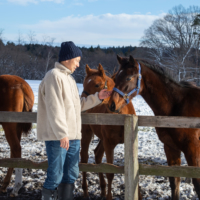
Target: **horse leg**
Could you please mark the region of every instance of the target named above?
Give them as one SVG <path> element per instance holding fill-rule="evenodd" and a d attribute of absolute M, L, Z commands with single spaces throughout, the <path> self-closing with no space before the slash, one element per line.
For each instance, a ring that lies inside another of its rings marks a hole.
<path fill-rule="evenodd" d="M 81 148 L 81 154 L 80 152 L 81 158 L 81 163 L 87 163 L 88 161 L 88 153 L 89 145 L 91 141 L 93 134 L 91 129 L 89 125 L 83 125 L 82 127 L 82 131 Z M 82 172 L 83 180 L 82 184 L 82 188 L 84 193 L 84 198 L 89 198 L 88 189 L 88 187 L 86 179 L 86 172 Z"/>
<path fill-rule="evenodd" d="M 101 139 L 98 145 L 95 149 L 94 151 L 95 155 L 95 160 L 96 164 L 100 164 L 102 161 L 103 156 L 104 152 L 104 149 L 102 140 Z M 104 178 L 103 173 L 99 173 L 100 184 L 101 190 L 101 197 L 104 198 L 105 198 L 106 194 L 106 183 Z"/>
<path fill-rule="evenodd" d="M 185 155 L 187 162 L 189 166 L 195 166 L 200 167 L 200 142 L 199 140 L 197 144 L 195 144 L 196 142 L 188 144 L 186 149 L 183 151 Z M 192 181 L 199 199 L 200 199 L 200 178 L 193 178 Z"/>
<path fill-rule="evenodd" d="M 22 170 L 24 169 L 20 168 L 15 168 L 15 184 L 12 191 L 10 195 L 12 197 L 18 196 L 18 193 L 20 189 L 22 186 Z M 22 129 L 18 128 L 17 131 L 17 135 L 19 142 L 21 141 Z"/>
<path fill-rule="evenodd" d="M 192 181 L 195 188 L 195 190 L 197 194 L 199 199 L 200 199 L 200 179 L 199 178 L 197 179 L 198 178 L 193 178 Z"/>
<path fill-rule="evenodd" d="M 141 192 L 139 186 L 138 189 L 138 196 L 139 200 L 142 200 L 142 197 Z"/>
<path fill-rule="evenodd" d="M 104 137 L 103 143 L 106 155 L 107 163 L 109 163 L 113 164 L 114 154 L 114 149 L 116 145 L 111 143 L 109 143 L 108 139 L 105 139 Z M 112 181 L 114 177 L 114 174 L 112 173 L 108 173 L 106 174 L 108 181 L 108 189 L 107 198 L 105 199 L 110 200 L 112 200 L 112 195 L 111 191 L 112 187 L 111 188 L 112 184 Z"/>
<path fill-rule="evenodd" d="M 17 135 L 17 124 L 15 123 L 2 123 L 2 126 L 5 132 L 5 134 L 7 141 L 10 146 L 11 152 L 11 158 L 21 158 L 21 147 L 20 142 Z M 2 187 L 0 188 L 0 192 L 6 192 L 6 189 L 10 182 L 11 177 L 13 170 L 13 168 L 9 168 L 6 177 L 4 179 Z"/>
<path fill-rule="evenodd" d="M 177 165 L 179 166 L 181 165 L 181 161 L 180 154 L 181 156 L 181 151 L 172 149 L 166 145 L 164 145 L 165 155 L 166 153 L 167 161 L 169 166 Z M 179 200 L 180 196 L 180 177 L 169 177 L 170 184 L 172 197 L 172 200 Z"/>
<path fill-rule="evenodd" d="M 18 196 L 18 193 L 20 189 L 22 186 L 22 168 L 15 168 L 15 184 L 12 191 L 10 195 L 12 197 Z"/>

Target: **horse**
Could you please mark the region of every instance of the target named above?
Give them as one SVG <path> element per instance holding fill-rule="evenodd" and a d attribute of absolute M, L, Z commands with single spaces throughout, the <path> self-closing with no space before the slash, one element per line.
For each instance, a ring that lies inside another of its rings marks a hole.
<path fill-rule="evenodd" d="M 32 112 L 32 108 L 34 103 L 34 95 L 32 89 L 26 81 L 19 77 L 14 75 L 0 75 L 0 111 L 26 112 Z M 5 136 L 10 147 L 10 158 L 21 158 L 21 148 L 20 141 L 23 132 L 26 136 L 30 132 L 32 125 L 31 123 L 10 123 L 0 122 L 5 133 Z M 13 196 L 17 196 L 18 192 L 22 185 L 22 169 L 15 168 L 15 185 L 10 195 Z M 14 168 L 9 168 L 5 177 L 1 188 L 0 187 L 0 192 L 6 192 L 6 189 L 10 182 L 11 176 Z"/>
<path fill-rule="evenodd" d="M 81 163 L 87 163 L 88 159 L 88 153 L 89 145 L 94 134 L 100 139 L 98 144 L 94 151 L 96 164 L 102 163 L 102 158 L 105 151 L 106 155 L 107 163 L 113 163 L 114 155 L 114 149 L 117 144 L 124 144 L 124 126 L 94 125 L 82 125 L 81 155 Z M 86 97 L 91 94 L 94 94 L 107 87 L 108 91 L 112 90 L 115 84 L 112 78 L 106 76 L 105 72 L 102 66 L 99 63 L 98 70 L 92 69 L 86 64 L 86 76 L 83 83 L 84 90 L 81 96 Z M 108 200 L 112 200 L 111 187 L 112 181 L 115 174 L 106 174 L 108 181 L 108 192 L 106 196 L 106 185 L 103 174 L 99 173 L 101 192 L 101 197 Z M 106 103 L 108 103 L 109 97 L 103 101 L 103 103 L 85 112 L 89 113 L 108 113 Z M 115 114 L 132 114 L 136 115 L 136 112 L 131 101 L 129 104 L 125 106 L 120 112 L 116 112 Z M 84 193 L 84 198 L 89 198 L 87 182 L 86 181 L 86 172 L 83 172 L 83 179 L 82 186 Z M 138 190 L 140 198 L 142 200 L 139 190 Z"/>
<path fill-rule="evenodd" d="M 107 105 L 111 112 L 115 112 L 115 110 L 119 110 L 126 106 L 127 101 L 133 98 L 138 94 L 140 94 L 151 108 L 156 116 L 177 116 L 200 117 L 200 105 L 199 101 L 200 97 L 200 88 L 197 87 L 185 81 L 179 83 L 171 78 L 159 65 L 156 65 L 144 59 L 134 59 L 132 56 L 123 58 L 124 57 L 117 56 L 120 67 L 115 78 L 115 87 L 113 92 Z M 181 152 L 183 152 L 189 166 L 200 166 L 200 129 L 170 128 L 155 128 L 160 141 L 164 143 L 164 148 L 167 160 L 169 166 L 181 166 Z M 180 177 L 169 177 L 172 200 L 178 200 L 180 196 L 179 185 L 180 187 Z M 200 178 L 193 178 L 193 185 L 200 200 Z"/>

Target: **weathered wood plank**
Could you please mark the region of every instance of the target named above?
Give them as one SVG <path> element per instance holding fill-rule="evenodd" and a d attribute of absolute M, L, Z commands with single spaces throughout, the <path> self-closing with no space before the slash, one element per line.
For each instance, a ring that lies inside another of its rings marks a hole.
<path fill-rule="evenodd" d="M 154 166 L 150 165 L 139 164 L 139 174 L 142 175 L 152 175 L 161 176 L 178 177 L 187 177 L 196 178 L 200 178 L 200 167 L 181 166 L 170 166 L 152 165 Z"/>
<path fill-rule="evenodd" d="M 20 168 L 39 169 L 41 169 L 46 170 L 48 166 L 48 162 L 46 161 L 40 162 L 36 162 L 29 160 L 21 158 L 15 158 L 9 159 L 11 158 L 6 158 L 4 159 L 0 159 L 0 167 Z M 99 164 L 86 164 L 80 163 L 79 165 L 80 171 L 89 172 L 93 172 L 100 173 L 98 172 L 107 173 L 116 173 L 123 174 L 124 172 L 124 168 L 123 166 L 119 167 L 112 164 L 103 163 Z"/>
<path fill-rule="evenodd" d="M 36 123 L 37 113 L 35 112 L 12 112 L 4 111 L 0 111 L 0 122 L 15 122 L 20 123 L 24 122 L 25 123 Z"/>
<path fill-rule="evenodd" d="M 89 113 L 84 113 L 80 116 L 82 116 L 82 124 L 86 124 L 101 125 L 124 125 L 124 121 L 126 116 L 132 116 L 130 115 L 109 114 L 107 113 L 108 114 L 97 113 L 93 113 L 87 114 Z"/>
<path fill-rule="evenodd" d="M 125 149 L 125 200 L 138 200 L 138 193 L 139 173 L 138 154 L 138 117 L 136 116 L 127 116 L 125 119 L 124 131 L 125 143 L 124 147 Z"/>
<path fill-rule="evenodd" d="M 188 117 L 183 117 L 155 116 L 138 116 L 138 126 L 158 127 L 179 128 L 200 128 L 200 118 Z M 86 113 L 82 113 L 82 124 L 111 125 L 124 125 L 124 121 L 126 116 L 132 116 L 130 115 L 106 114 L 98 113 L 99 114 L 94 113 L 90 114 Z M 12 112 L 0 111 L 0 122 L 14 122 L 23 123 L 21 122 L 30 123 L 36 123 L 37 113 L 23 112 Z"/>
<path fill-rule="evenodd" d="M 150 165 L 139 164 L 139 174 L 142 175 L 151 175 L 164 176 L 187 177 L 196 178 L 200 178 L 200 167 L 196 167 L 178 166 L 174 166 L 168 167 L 170 166 L 152 165 L 154 166 Z M 11 158 L 7 158 L 3 159 L 0 159 L 0 167 L 5 167 L 22 168 L 37 169 L 41 169 L 46 170 L 48 166 L 48 165 L 47 161 L 40 162 L 36 162 L 29 160 L 21 158 L 15 158 L 9 159 Z M 123 166 L 119 167 L 114 165 L 105 163 L 97 164 L 87 164 L 79 163 L 80 171 L 92 172 L 99 173 L 97 172 L 108 173 L 116 173 L 123 174 L 124 172 L 124 168 Z"/>
<path fill-rule="evenodd" d="M 82 115 L 82 124 L 87 124 L 106 125 L 124 125 L 124 120 L 126 116 L 127 115 L 123 115 L 103 114 L 99 113 L 99 114 L 94 113 L 90 114 L 84 113 Z M 26 112 L 14 112 L 0 111 L 0 122 L 13 122 L 24 123 L 22 122 L 29 123 L 36 123 L 37 115 L 37 113 L 33 112 L 34 113 Z"/>
<path fill-rule="evenodd" d="M 200 118 L 194 117 L 190 117 L 168 116 L 138 116 L 138 126 L 158 127 L 175 128 L 200 128 Z"/>
<path fill-rule="evenodd" d="M 3 158 L 5 159 L 0 159 L 0 167 L 18 168 L 22 168 L 37 169 L 43 169 L 43 170 L 47 169 L 48 165 L 48 162 L 46 161 L 40 162 L 36 162 L 29 160 L 21 158 Z"/>
<path fill-rule="evenodd" d="M 116 166 L 112 164 L 107 163 L 95 164 L 88 164 L 80 163 L 79 165 L 80 171 L 87 172 L 91 172 L 100 173 L 98 172 L 107 173 L 116 173 L 123 174 L 124 172 L 124 166 Z"/>

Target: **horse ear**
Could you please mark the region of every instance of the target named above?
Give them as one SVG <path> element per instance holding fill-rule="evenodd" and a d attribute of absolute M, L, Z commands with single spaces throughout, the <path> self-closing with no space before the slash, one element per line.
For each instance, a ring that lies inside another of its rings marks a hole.
<path fill-rule="evenodd" d="M 121 58 L 118 54 L 117 57 L 117 59 L 120 65 L 122 62 L 122 56 Z"/>
<path fill-rule="evenodd" d="M 90 68 L 87 64 L 85 68 L 86 72 L 87 76 L 89 74 L 91 69 Z"/>
<path fill-rule="evenodd" d="M 135 58 L 134 60 L 133 56 L 130 55 L 129 60 L 130 63 L 134 65 L 135 63 Z"/>
<path fill-rule="evenodd" d="M 100 71 L 100 76 L 105 77 L 105 72 L 101 64 L 99 64 L 98 69 L 99 73 Z"/>

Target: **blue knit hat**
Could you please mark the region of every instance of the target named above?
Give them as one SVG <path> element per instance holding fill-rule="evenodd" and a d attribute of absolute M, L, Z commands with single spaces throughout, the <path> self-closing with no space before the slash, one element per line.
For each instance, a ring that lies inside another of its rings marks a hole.
<path fill-rule="evenodd" d="M 61 48 L 59 54 L 59 62 L 72 59 L 80 56 L 81 58 L 82 54 L 82 53 L 80 49 L 76 46 L 75 45 L 72 41 L 68 41 L 70 42 L 65 42 L 61 43 Z"/>

